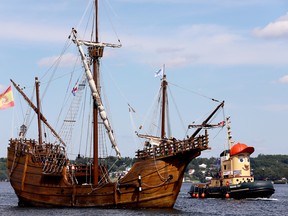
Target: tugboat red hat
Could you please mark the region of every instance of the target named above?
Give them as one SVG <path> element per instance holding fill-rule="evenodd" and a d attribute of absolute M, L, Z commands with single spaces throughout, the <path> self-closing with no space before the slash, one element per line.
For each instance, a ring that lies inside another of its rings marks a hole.
<path fill-rule="evenodd" d="M 233 145 L 231 149 L 230 150 L 230 156 L 236 155 L 242 153 L 247 153 L 252 154 L 254 151 L 254 147 L 248 147 L 246 144 L 238 143 L 234 145 Z"/>

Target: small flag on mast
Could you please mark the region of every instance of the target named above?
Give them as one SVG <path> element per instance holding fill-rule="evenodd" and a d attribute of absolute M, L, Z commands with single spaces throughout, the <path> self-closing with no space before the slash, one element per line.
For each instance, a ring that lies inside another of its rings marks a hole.
<path fill-rule="evenodd" d="M 77 95 L 76 94 L 77 89 L 78 91 L 78 81 L 77 81 L 71 92 L 72 92 L 73 96 Z"/>
<path fill-rule="evenodd" d="M 7 90 L 4 93 L 0 94 L 0 110 L 12 107 L 14 106 L 14 99 L 12 91 L 12 87 L 10 85 Z"/>
<path fill-rule="evenodd" d="M 166 65 L 163 65 L 163 67 L 157 71 L 155 73 L 155 77 L 159 77 L 159 76 L 163 77 L 164 73 L 164 66 Z"/>
<path fill-rule="evenodd" d="M 225 125 L 225 121 L 222 121 L 218 123 L 218 126 L 224 127 Z"/>

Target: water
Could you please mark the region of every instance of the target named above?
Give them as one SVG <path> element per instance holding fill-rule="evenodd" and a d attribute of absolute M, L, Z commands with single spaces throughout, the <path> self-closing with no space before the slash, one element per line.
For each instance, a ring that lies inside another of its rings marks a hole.
<path fill-rule="evenodd" d="M 74 209 L 64 208 L 55 208 L 51 209 L 47 208 L 25 208 L 17 206 L 18 200 L 14 192 L 9 183 L 5 182 L 0 182 L 0 215 L 10 216 L 11 215 L 27 216 L 34 215 L 40 216 L 50 215 L 48 216 L 59 215 L 63 216 L 66 215 L 72 216 L 89 215 L 123 215 L 127 216 L 131 215 L 135 216 L 142 215 L 187 215 L 204 216 L 208 215 L 223 216 L 235 216 L 233 215 L 246 216 L 250 215 L 257 216 L 281 216 L 287 215 L 288 197 L 288 184 L 284 185 L 274 185 L 276 191 L 275 192 L 270 199 L 246 200 L 220 199 L 194 199 L 190 198 L 188 192 L 190 187 L 190 183 L 184 183 L 175 205 L 173 209 L 115 209 L 79 208 Z"/>

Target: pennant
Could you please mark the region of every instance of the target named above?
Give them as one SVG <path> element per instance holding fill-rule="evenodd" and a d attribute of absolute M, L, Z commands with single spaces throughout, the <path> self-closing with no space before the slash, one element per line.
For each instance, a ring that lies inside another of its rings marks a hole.
<path fill-rule="evenodd" d="M 225 125 L 225 121 L 222 121 L 218 123 L 218 126 L 224 127 Z"/>
<path fill-rule="evenodd" d="M 164 65 L 162 68 L 157 71 L 156 71 L 154 76 L 155 78 L 160 76 L 163 77 L 164 73 Z"/>
<path fill-rule="evenodd" d="M 78 91 L 78 81 L 77 81 L 71 92 L 72 92 L 73 96 L 77 95 L 76 94 L 77 89 Z"/>
<path fill-rule="evenodd" d="M 7 90 L 2 94 L 0 94 L 0 110 L 12 107 L 14 106 L 14 100 L 12 91 L 12 87 L 10 85 Z"/>

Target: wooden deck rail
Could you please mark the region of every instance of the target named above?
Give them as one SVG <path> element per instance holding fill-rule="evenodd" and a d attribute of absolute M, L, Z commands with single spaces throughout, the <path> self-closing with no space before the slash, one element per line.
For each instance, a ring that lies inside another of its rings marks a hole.
<path fill-rule="evenodd" d="M 147 147 L 148 148 L 142 150 L 138 150 L 136 153 L 136 158 L 142 159 L 145 158 L 163 157 L 164 156 L 180 153 L 185 153 L 183 152 L 189 151 L 193 149 L 199 149 L 199 152 L 208 148 L 208 134 L 205 135 L 203 135 L 199 136 L 192 140 L 173 140 L 169 139 L 165 140 L 157 146 Z"/>

